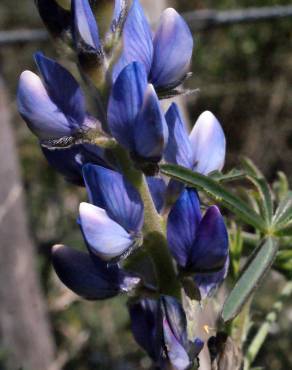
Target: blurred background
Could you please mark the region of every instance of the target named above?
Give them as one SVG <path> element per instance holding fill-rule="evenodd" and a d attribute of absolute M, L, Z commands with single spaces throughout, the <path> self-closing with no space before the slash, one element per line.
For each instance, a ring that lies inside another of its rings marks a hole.
<path fill-rule="evenodd" d="M 60 49 L 49 40 L 21 43 L 0 43 L 0 263 L 0 370 L 14 370 L 21 368 L 25 370 L 74 370 L 97 369 L 120 370 L 150 369 L 149 360 L 132 340 L 124 298 L 120 297 L 109 301 L 92 303 L 81 301 L 62 286 L 52 270 L 49 257 L 51 245 L 61 242 L 80 249 L 84 247 L 76 220 L 79 201 L 85 199 L 85 192 L 68 184 L 50 167 L 41 154 L 37 140 L 29 131 L 16 112 L 15 97 L 18 78 L 24 69 L 35 70 L 32 55 L 36 50 L 42 50 L 49 56 L 57 58 L 71 67 Z M 187 83 L 188 87 L 200 89 L 199 93 L 186 97 L 186 110 L 192 125 L 203 110 L 211 110 L 221 121 L 227 138 L 228 150 L 226 169 L 238 164 L 241 155 L 247 155 L 260 167 L 270 180 L 274 179 L 278 171 L 285 171 L 292 183 L 292 17 L 287 17 L 216 27 L 208 27 L 195 33 L 195 46 L 192 69 L 194 75 Z M 280 323 L 275 326 L 256 362 L 266 369 L 292 369 L 291 332 L 292 311 L 290 306 L 281 315 Z M 289 5 L 292 1 L 276 0 L 244 0 L 190 1 L 182 0 L 175 2 L 145 0 L 144 4 L 152 18 L 157 18 L 157 8 L 173 5 L 181 13 L 207 9 L 226 11 L 251 7 Z M 33 0 L 0 0 L 0 31 L 15 30 L 21 35 L 22 29 L 38 29 L 43 27 Z M 277 275 L 264 286 L 257 298 L 254 317 L 255 327 L 273 303 L 273 295 L 281 281 L 281 277 Z"/>

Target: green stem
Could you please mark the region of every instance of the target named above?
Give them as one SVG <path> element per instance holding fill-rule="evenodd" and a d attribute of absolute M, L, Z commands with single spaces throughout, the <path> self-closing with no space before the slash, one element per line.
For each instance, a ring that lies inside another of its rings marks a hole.
<path fill-rule="evenodd" d="M 181 300 L 181 289 L 174 266 L 165 235 L 165 230 L 162 217 L 157 212 L 150 193 L 146 179 L 142 172 L 134 167 L 132 162 L 128 154 L 124 149 L 117 145 L 113 149 L 115 156 L 118 161 L 125 176 L 139 192 L 144 204 L 144 224 L 143 229 L 144 245 L 152 259 L 155 268 L 160 294 L 171 295 Z"/>
<path fill-rule="evenodd" d="M 272 325 L 274 324 L 283 308 L 286 300 L 292 293 L 292 281 L 286 283 L 283 289 L 281 294 L 278 299 L 274 304 L 271 311 L 267 315 L 264 321 L 251 343 L 247 351 L 244 361 L 244 370 L 250 370 L 251 366 L 259 352 L 269 333 Z"/>

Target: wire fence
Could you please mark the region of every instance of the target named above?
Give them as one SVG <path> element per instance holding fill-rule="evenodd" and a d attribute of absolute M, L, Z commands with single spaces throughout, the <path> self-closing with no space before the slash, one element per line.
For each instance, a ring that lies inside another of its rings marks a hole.
<path fill-rule="evenodd" d="M 182 14 L 193 32 L 202 31 L 226 26 L 230 26 L 238 24 L 245 24 L 266 21 L 277 20 L 292 17 L 292 5 L 286 6 L 278 6 L 242 9 L 227 11 L 205 10 L 189 12 Z M 40 42 L 44 42 L 48 40 L 49 36 L 47 32 L 43 29 L 36 29 L 32 30 L 28 29 L 17 29 L 19 30 L 4 31 L 0 31 L 0 46 L 4 46 L 15 45 L 23 43 Z"/>

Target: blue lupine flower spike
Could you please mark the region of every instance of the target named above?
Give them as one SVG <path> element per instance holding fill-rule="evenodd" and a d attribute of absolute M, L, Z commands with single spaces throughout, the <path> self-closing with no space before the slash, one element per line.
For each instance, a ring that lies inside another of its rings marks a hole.
<path fill-rule="evenodd" d="M 183 19 L 174 9 L 170 8 L 166 9 L 162 15 L 160 21 L 158 28 L 153 39 L 150 27 L 143 10 L 138 0 L 134 0 L 133 4 L 126 19 L 123 31 L 123 49 L 122 54 L 113 71 L 113 80 L 115 81 L 122 69 L 128 64 L 134 61 L 138 61 L 143 63 L 150 82 L 158 89 L 162 90 L 174 88 L 182 82 L 186 76 L 191 60 L 193 45 L 193 39 L 190 31 L 187 25 Z"/>
<path fill-rule="evenodd" d="M 37 64 L 43 79 L 43 81 L 35 74 L 29 71 L 25 71 L 21 74 L 18 87 L 17 99 L 18 109 L 21 115 L 26 122 L 28 126 L 39 139 L 44 141 L 77 135 L 95 125 L 94 120 L 86 114 L 85 105 L 85 99 L 82 91 L 73 76 L 65 69 L 54 60 L 44 57 L 41 53 L 37 53 L 35 57 Z"/>
<path fill-rule="evenodd" d="M 90 300 L 100 300 L 113 297 L 120 293 L 129 291 L 136 287 L 140 282 L 139 278 L 126 273 L 116 265 L 112 266 L 109 266 L 101 260 L 94 258 L 87 253 L 78 251 L 66 246 L 60 245 L 53 246 L 52 255 L 52 260 L 54 268 L 61 281 L 70 289 L 78 295 Z"/>
<path fill-rule="evenodd" d="M 196 282 L 201 294 L 201 299 L 212 293 L 217 286 L 222 282 L 226 275 L 228 267 L 228 236 L 225 224 L 219 210 L 216 206 L 209 207 L 203 217 L 201 216 L 199 202 L 197 194 L 194 189 L 185 189 L 180 196 L 172 208 L 168 218 L 167 229 L 167 237 L 170 249 L 181 270 L 195 277 Z"/>

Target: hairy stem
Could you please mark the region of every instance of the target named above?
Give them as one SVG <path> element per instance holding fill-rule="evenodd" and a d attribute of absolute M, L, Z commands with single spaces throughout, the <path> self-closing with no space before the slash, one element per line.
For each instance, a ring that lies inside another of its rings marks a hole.
<path fill-rule="evenodd" d="M 116 145 L 113 150 L 123 173 L 127 179 L 137 189 L 140 194 L 144 204 L 144 224 L 143 228 L 144 240 L 144 245 L 152 259 L 155 267 L 157 281 L 159 288 L 161 294 L 170 295 L 174 296 L 180 300 L 181 298 L 181 289 L 170 253 L 168 248 L 163 220 L 161 216 L 158 213 L 153 202 L 146 179 L 142 172 L 134 167 L 133 163 L 129 157 L 128 153 L 118 145 Z"/>

